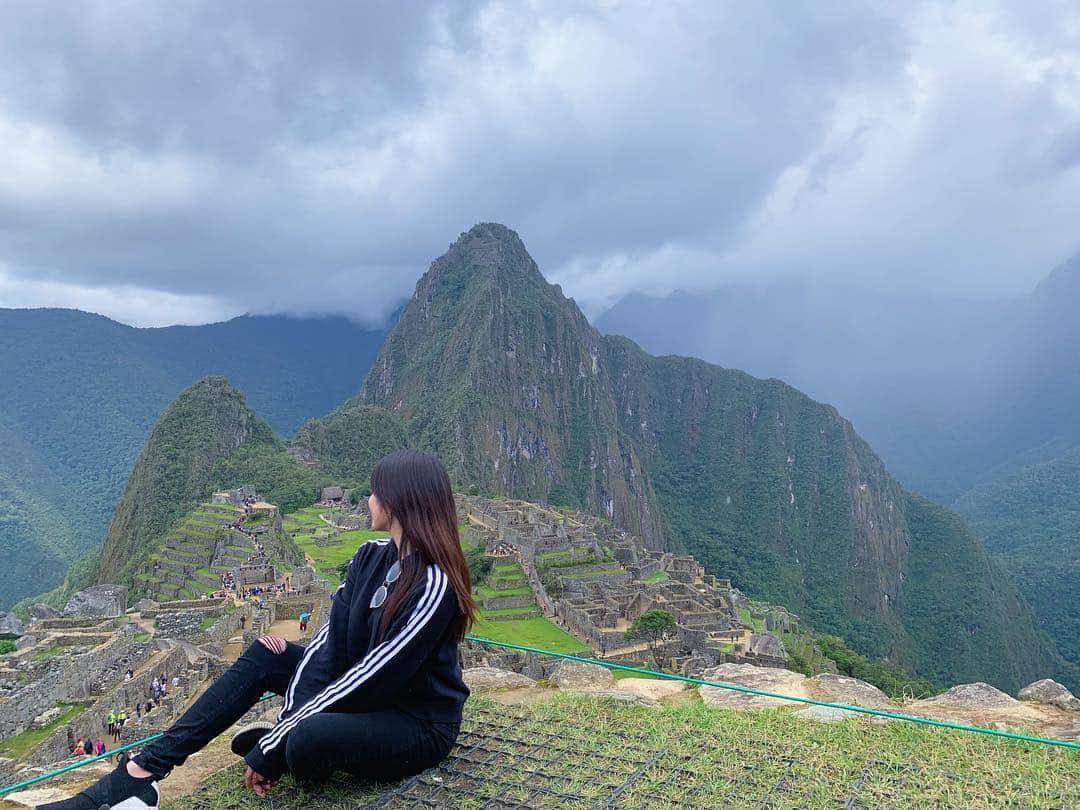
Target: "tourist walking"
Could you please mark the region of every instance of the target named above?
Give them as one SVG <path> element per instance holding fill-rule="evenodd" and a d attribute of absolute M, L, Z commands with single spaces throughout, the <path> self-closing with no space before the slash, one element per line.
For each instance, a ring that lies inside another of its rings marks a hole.
<path fill-rule="evenodd" d="M 306 611 L 299 614 L 299 631 L 302 633 L 306 632 L 311 613 Z"/>
<path fill-rule="evenodd" d="M 260 797 L 267 796 L 285 770 L 302 782 L 326 779 L 335 771 L 384 780 L 414 775 L 446 758 L 460 731 L 463 705 L 469 694 L 458 663 L 458 645 L 476 616 L 468 568 L 461 549 L 453 492 L 445 468 L 434 456 L 404 449 L 381 459 L 372 471 L 369 504 L 373 529 L 389 532 L 390 538 L 363 543 L 349 564 L 343 584 L 333 595 L 329 619 L 306 648 L 271 635 L 258 638 L 163 735 L 148 743 L 134 759 L 123 756 L 119 767 L 71 800 L 42 806 L 50 810 L 96 810 L 101 804 L 122 805 L 127 810 L 156 809 L 159 799 L 158 781 L 242 717 L 269 690 L 285 698 L 276 722 L 250 725 L 233 736 L 232 750 L 246 759 L 245 785 Z"/>

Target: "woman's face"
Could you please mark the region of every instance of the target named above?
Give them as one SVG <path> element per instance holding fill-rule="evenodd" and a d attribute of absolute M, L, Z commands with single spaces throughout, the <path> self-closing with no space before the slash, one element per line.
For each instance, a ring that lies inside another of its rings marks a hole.
<path fill-rule="evenodd" d="M 379 531 L 386 531 L 390 529 L 390 521 L 387 514 L 383 509 L 375 494 L 373 492 L 369 497 L 368 502 L 369 510 L 372 516 L 372 530 Z"/>

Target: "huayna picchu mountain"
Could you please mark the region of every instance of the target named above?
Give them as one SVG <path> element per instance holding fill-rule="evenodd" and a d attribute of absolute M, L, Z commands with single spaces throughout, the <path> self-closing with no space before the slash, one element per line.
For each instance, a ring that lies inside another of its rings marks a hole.
<path fill-rule="evenodd" d="M 234 481 L 250 484 L 286 509 L 310 504 L 323 476 L 295 461 L 268 425 L 247 406 L 245 398 L 222 377 L 207 377 L 184 391 L 162 414 L 135 464 L 90 577 L 95 582 L 131 584 L 152 553 L 160 550 L 169 532 L 192 508 L 209 498 L 213 490 L 235 486 Z"/>
<path fill-rule="evenodd" d="M 650 547 L 690 551 L 718 576 L 728 576 L 755 597 L 789 606 L 818 629 L 842 635 L 856 648 L 942 682 L 982 679 L 1011 690 L 1053 670 L 1053 657 L 1010 578 L 994 567 L 959 517 L 904 492 L 845 418 L 778 380 L 763 380 L 688 357 L 651 357 L 626 338 L 602 336 L 557 286 L 547 283 L 516 233 L 499 224 L 480 224 L 461 236 L 420 280 L 355 398 L 343 410 L 366 408 L 369 423 L 380 407 L 398 420 L 409 443 L 440 455 L 458 484 L 484 492 L 583 508 L 641 535 Z M 325 441 L 311 452 L 327 470 L 345 466 L 353 452 Z M 328 435 L 315 424 L 307 425 L 309 435 Z"/>

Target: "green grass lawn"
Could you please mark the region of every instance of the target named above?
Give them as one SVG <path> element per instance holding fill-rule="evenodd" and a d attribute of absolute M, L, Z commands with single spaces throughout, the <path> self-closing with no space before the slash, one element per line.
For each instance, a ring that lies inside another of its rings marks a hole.
<path fill-rule="evenodd" d="M 501 597 L 520 596 L 532 596 L 532 590 L 528 586 L 506 589 L 495 589 L 485 585 L 478 585 L 473 589 L 479 599 L 485 599 Z"/>
<path fill-rule="evenodd" d="M 286 776 L 272 794 L 275 810 L 345 810 L 363 806 L 480 808 L 485 806 L 551 808 L 840 807 L 1059 808 L 1080 806 L 1080 756 L 1078 752 L 899 722 L 879 726 L 858 718 L 834 724 L 813 723 L 776 710 L 744 713 L 709 708 L 698 702 L 661 708 L 621 705 L 602 698 L 565 692 L 531 705 L 503 706 L 476 695 L 467 700 L 461 736 L 439 771 L 399 782 L 371 782 L 340 776 L 323 785 L 304 787 Z M 243 762 L 214 775 L 198 794 L 163 803 L 163 810 L 253 810 L 267 805 L 243 787 Z"/>
<path fill-rule="evenodd" d="M 764 632 L 764 619 L 752 616 L 750 609 L 746 607 L 742 607 L 737 610 L 739 620 L 744 624 L 752 627 L 755 632 Z"/>
<path fill-rule="evenodd" d="M 555 652 L 578 653 L 588 649 L 583 643 L 542 616 L 522 620 L 494 621 L 487 620 L 480 616 L 469 633 L 478 637 L 539 648 Z"/>
<path fill-rule="evenodd" d="M 509 615 L 524 614 L 531 611 L 539 613 L 539 607 L 534 605 L 516 608 L 482 609 L 481 614 L 486 617 L 491 616 L 504 616 Z"/>
<path fill-rule="evenodd" d="M 371 539 L 388 537 L 387 532 L 364 530 L 352 530 L 339 533 L 340 544 L 321 546 L 315 545 L 313 535 L 309 533 L 299 534 L 294 537 L 295 543 L 312 562 L 318 574 L 331 582 L 333 589 L 341 583 L 337 569 L 352 558 L 363 543 Z M 294 531 L 301 528 L 331 528 L 318 515 L 327 511 L 326 507 L 311 506 L 283 516 L 283 527 L 285 531 Z"/>
<path fill-rule="evenodd" d="M 644 578 L 642 582 L 646 584 L 656 584 L 668 580 L 668 574 L 664 571 L 659 571 Z"/>
<path fill-rule="evenodd" d="M 79 704 L 59 704 L 66 707 L 64 713 L 57 719 L 42 729 L 30 729 L 4 740 L 0 741 L 0 756 L 21 760 L 54 731 L 62 725 L 72 720 L 84 711 L 86 707 Z"/>

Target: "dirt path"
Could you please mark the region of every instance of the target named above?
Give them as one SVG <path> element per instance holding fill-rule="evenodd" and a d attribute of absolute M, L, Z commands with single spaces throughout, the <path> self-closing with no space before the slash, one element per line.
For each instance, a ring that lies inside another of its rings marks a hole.
<path fill-rule="evenodd" d="M 235 763 L 239 759 L 230 751 L 231 734 L 227 731 L 201 750 L 190 756 L 183 766 L 174 769 L 167 779 L 163 780 L 160 784 L 162 799 L 172 799 L 192 793 L 212 774 Z"/>

